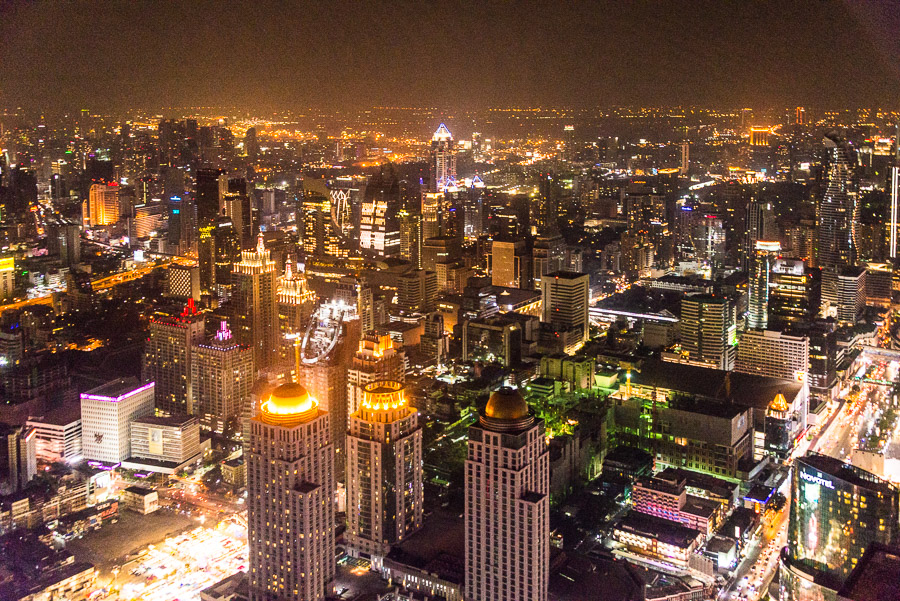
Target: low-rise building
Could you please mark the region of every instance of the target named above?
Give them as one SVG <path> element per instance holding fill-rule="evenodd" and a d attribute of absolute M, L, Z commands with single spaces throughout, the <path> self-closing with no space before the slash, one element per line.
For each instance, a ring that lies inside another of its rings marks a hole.
<path fill-rule="evenodd" d="M 124 508 L 134 511 L 143 515 L 149 514 L 159 509 L 159 498 L 156 490 L 139 486 L 130 486 L 123 490 L 121 498 Z"/>
<path fill-rule="evenodd" d="M 237 488 L 241 488 L 246 486 L 246 467 L 243 458 L 237 458 L 223 462 L 221 466 L 222 479 L 228 484 Z"/>
<path fill-rule="evenodd" d="M 701 544 L 703 537 L 702 532 L 664 520 L 633 512 L 623 519 L 614 529 L 614 538 L 628 549 L 631 553 L 661 560 L 680 568 L 687 568 L 691 557 Z"/>
<path fill-rule="evenodd" d="M 43 462 L 74 461 L 82 457 L 82 431 L 81 410 L 79 406 L 72 404 L 47 412 L 42 416 L 29 418 L 27 425 L 35 430 L 36 450 L 37 460 Z"/>
<path fill-rule="evenodd" d="M 131 456 L 122 463 L 123 467 L 169 474 L 174 473 L 185 466 L 198 460 L 201 454 L 200 443 L 199 418 L 189 416 L 173 416 L 169 417 L 147 416 L 133 421 L 131 425 Z"/>
<path fill-rule="evenodd" d="M 632 490 L 632 503 L 635 511 L 677 523 L 701 532 L 707 537 L 711 536 L 718 528 L 725 516 L 724 508 L 717 502 L 688 494 L 686 490 L 686 480 L 679 478 L 669 480 L 659 477 L 653 478 L 640 478 L 635 483 Z"/>

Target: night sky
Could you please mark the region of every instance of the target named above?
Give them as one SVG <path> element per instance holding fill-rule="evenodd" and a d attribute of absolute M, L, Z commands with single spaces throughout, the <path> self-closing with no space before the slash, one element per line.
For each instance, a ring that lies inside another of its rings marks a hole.
<path fill-rule="evenodd" d="M 415 106 L 460 109 L 529 105 L 589 107 L 617 104 L 751 106 L 900 106 L 900 0 L 741 2 L 491 2 L 231 2 L 31 2 L 0 0 L 0 106 L 50 110 L 88 108 L 99 110 L 196 106 L 237 106 L 252 110 L 386 106 Z"/>

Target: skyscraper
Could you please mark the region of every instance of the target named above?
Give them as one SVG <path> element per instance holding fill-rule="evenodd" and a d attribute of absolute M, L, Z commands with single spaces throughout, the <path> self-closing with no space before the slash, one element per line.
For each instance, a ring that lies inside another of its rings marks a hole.
<path fill-rule="evenodd" d="M 359 247 L 363 252 L 367 251 L 380 257 L 400 255 L 401 245 L 399 213 L 401 206 L 399 181 L 391 168 L 387 174 L 383 169 L 372 178 L 366 186 L 361 211 Z"/>
<path fill-rule="evenodd" d="M 36 475 L 36 431 L 33 427 L 15 426 L 0 422 L 0 494 L 10 494 L 22 490 L 25 486 Z M 421 456 L 421 442 L 419 442 L 419 453 Z M 421 523 L 421 514 L 418 519 Z M 421 490 L 421 479 L 419 483 Z"/>
<path fill-rule="evenodd" d="M 156 407 L 169 414 L 194 414 L 194 408 L 191 404 L 192 396 L 192 346 L 201 342 L 204 336 L 205 316 L 196 309 L 193 299 L 189 299 L 184 311 L 158 311 L 150 320 L 149 336 L 144 351 L 142 366 L 142 381 L 147 382 L 155 382 L 155 397 Z"/>
<path fill-rule="evenodd" d="M 403 351 L 395 347 L 395 343 L 388 334 L 364 333 L 359 343 L 359 347 L 354 356 L 347 372 L 347 388 L 348 412 L 352 414 L 358 410 L 363 398 L 363 387 L 372 382 L 380 380 L 389 380 L 403 383 L 405 374 L 405 356 Z"/>
<path fill-rule="evenodd" d="M 278 278 L 277 300 L 281 343 L 281 361 L 289 364 L 293 356 L 292 344 L 286 336 L 299 334 L 304 331 L 310 318 L 315 311 L 317 298 L 315 292 L 308 288 L 306 275 L 293 267 L 293 260 L 289 259 L 285 264 L 285 271 L 284 276 Z"/>
<path fill-rule="evenodd" d="M 103 384 L 80 395 L 82 427 L 82 446 L 83 454 L 86 459 L 114 463 L 127 459 L 131 454 L 131 423 L 134 419 L 152 415 L 154 410 L 154 382 L 142 384 L 135 378 L 121 378 Z"/>
<path fill-rule="evenodd" d="M 456 159 L 452 136 L 445 124 L 441 123 L 433 135 L 431 144 L 432 166 L 432 172 L 433 178 L 431 187 L 433 192 L 441 192 L 451 185 L 455 185 L 456 175 Z"/>
<path fill-rule="evenodd" d="M 509 388 L 502 388 L 492 394 L 477 423 L 469 428 L 468 455 L 465 468 L 465 528 L 466 598 L 471 601 L 546 601 L 548 593 L 549 565 L 549 455 L 544 436 L 544 421 L 535 418 L 519 392 Z"/>
<path fill-rule="evenodd" d="M 332 215 L 333 204 L 331 193 L 326 186 L 325 180 L 319 180 L 310 179 L 304 181 L 304 190 L 300 209 L 299 230 L 303 251 L 308 256 L 344 258 L 348 256 L 347 248 L 348 244 Z"/>
<path fill-rule="evenodd" d="M 854 266 L 856 257 L 855 233 L 856 227 L 856 196 L 853 185 L 851 149 L 843 142 L 834 137 L 825 137 L 823 141 L 829 156 L 829 163 L 826 190 L 819 200 L 817 211 L 818 226 L 817 247 L 817 266 L 822 269 L 822 299 L 836 305 L 838 298 L 837 274 L 844 268 Z"/>
<path fill-rule="evenodd" d="M 248 505 L 249 574 L 251 598 L 263 601 L 322 601 L 335 574 L 334 489 L 334 449 L 330 439 L 329 414 L 319 408 L 317 401 L 300 384 L 290 383 L 279 386 L 250 421 L 249 441 L 246 448 Z"/>
<path fill-rule="evenodd" d="M 749 302 L 748 325 L 751 329 L 766 329 L 768 324 L 768 306 L 770 286 L 771 271 L 781 249 L 779 242 L 756 241 L 755 246 L 755 253 L 752 267 L 749 294 Z"/>
<path fill-rule="evenodd" d="M 214 336 L 193 346 L 190 366 L 193 396 L 192 401 L 193 413 L 199 416 L 204 428 L 221 433 L 227 430 L 238 431 L 238 421 L 244 408 L 249 401 L 251 389 L 255 378 L 252 350 L 248 347 L 237 343 L 233 337 L 226 321 L 221 321 L 219 329 Z"/>
<path fill-rule="evenodd" d="M 541 281 L 542 297 L 542 321 L 551 324 L 556 330 L 577 330 L 581 340 L 586 343 L 590 338 L 589 305 L 590 292 L 588 274 L 562 271 L 545 274 Z"/>
<path fill-rule="evenodd" d="M 115 224 L 119 219 L 119 187 L 114 184 L 94 184 L 90 187 L 89 196 L 89 225 L 92 227 L 100 227 Z"/>
<path fill-rule="evenodd" d="M 704 294 L 690 294 L 683 297 L 681 303 L 681 343 L 682 351 L 690 361 L 700 363 L 716 369 L 729 370 L 733 369 L 735 356 L 736 330 L 733 305 L 727 298 Z"/>
<path fill-rule="evenodd" d="M 387 555 L 392 545 L 400 542 L 421 527 L 423 514 L 422 432 L 417 420 L 417 411 L 408 405 L 401 382 L 381 380 L 364 385 L 362 403 L 349 418 L 347 442 L 347 489 L 348 543 L 351 553 L 377 557 Z"/>
<path fill-rule="evenodd" d="M 260 235 L 256 249 L 242 251 L 240 262 L 234 264 L 231 307 L 231 321 L 237 342 L 253 347 L 254 365 L 257 370 L 273 366 L 277 360 L 280 343 L 279 324 L 276 303 L 276 277 L 275 262 L 271 260 L 270 253 L 264 246 L 262 235 Z"/>
<path fill-rule="evenodd" d="M 811 453 L 795 460 L 793 471 L 788 543 L 782 555 L 781 574 L 782 599 L 797 600 L 829 597 L 806 595 L 813 584 L 837 590 L 850 574 L 872 542 L 889 543 L 898 535 L 900 494 L 895 486 L 864 470 L 828 456 Z"/>
<path fill-rule="evenodd" d="M 494 240 L 491 247 L 491 276 L 493 285 L 510 288 L 531 289 L 531 278 L 532 274 L 531 257 L 528 251 L 526 241 L 522 239 L 516 240 Z"/>

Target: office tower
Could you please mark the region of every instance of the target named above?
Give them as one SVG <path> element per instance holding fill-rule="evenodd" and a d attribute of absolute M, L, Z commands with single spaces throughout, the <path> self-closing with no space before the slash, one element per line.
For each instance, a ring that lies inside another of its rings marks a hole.
<path fill-rule="evenodd" d="M 33 416 L 28 419 L 27 425 L 35 430 L 36 450 L 37 459 L 44 462 L 63 462 L 74 463 L 82 459 L 82 430 L 80 406 L 68 404 L 63 406 L 50 410 L 39 416 Z"/>
<path fill-rule="evenodd" d="M 551 173 L 540 175 L 537 197 L 532 201 L 531 224 L 537 235 L 551 238 L 559 235 L 559 217 L 562 200 L 562 191 L 558 178 Z"/>
<path fill-rule="evenodd" d="M 826 190 L 819 200 L 817 211 L 818 224 L 817 247 L 817 266 L 822 269 L 822 298 L 833 306 L 838 302 L 837 276 L 843 268 L 854 266 L 856 258 L 855 236 L 856 222 L 856 195 L 853 186 L 851 149 L 844 143 L 832 137 L 826 137 L 823 141 L 829 156 Z"/>
<path fill-rule="evenodd" d="M 412 263 L 413 267 L 419 269 L 421 268 L 422 223 L 422 216 L 418 214 L 408 212 L 404 210 L 399 213 L 400 235 L 400 257 Z"/>
<path fill-rule="evenodd" d="M 169 414 L 193 414 L 195 409 L 191 406 L 192 392 L 191 349 L 193 345 L 201 342 L 204 336 L 205 316 L 196 309 L 193 299 L 189 299 L 184 311 L 158 311 L 150 320 L 149 336 L 145 346 L 142 364 L 142 382 L 155 382 L 155 404 L 160 410 Z"/>
<path fill-rule="evenodd" d="M 725 266 L 725 259 L 726 235 L 722 219 L 709 215 L 701 215 L 694 224 L 690 234 L 691 238 L 690 242 L 694 252 L 694 258 L 704 266 L 708 266 L 710 279 L 714 279 L 716 272 Z"/>
<path fill-rule="evenodd" d="M 782 599 L 793 600 L 832 598 L 837 596 L 822 596 L 819 586 L 836 592 L 847 579 L 869 545 L 876 542 L 886 544 L 894 541 L 898 533 L 898 508 L 900 496 L 895 486 L 866 471 L 831 457 L 811 453 L 794 461 L 787 547 L 782 554 L 780 570 Z"/>
<path fill-rule="evenodd" d="M 445 192 L 438 192 L 434 193 L 425 193 L 422 195 L 421 208 L 421 239 L 423 240 L 440 236 L 443 230 L 444 213 L 449 209 L 449 204 Z"/>
<path fill-rule="evenodd" d="M 173 264 L 168 267 L 166 274 L 166 296 L 185 300 L 190 299 L 197 303 L 200 299 L 200 294 L 199 267 L 195 265 L 187 265 Z"/>
<path fill-rule="evenodd" d="M 255 161 L 258 159 L 260 152 L 260 146 L 258 140 L 256 127 L 251 127 L 246 130 L 243 144 L 243 148 L 247 158 L 251 161 Z"/>
<path fill-rule="evenodd" d="M 795 123 L 802 126 L 805 122 L 805 107 L 796 107 L 795 112 Z"/>
<path fill-rule="evenodd" d="M 454 237 L 446 236 L 441 236 L 437 237 L 424 239 L 421 249 L 421 254 L 422 268 L 428 271 L 437 271 L 438 263 L 454 264 L 462 258 L 462 251 L 459 239 Z"/>
<path fill-rule="evenodd" d="M 439 368 L 445 364 L 445 360 L 449 354 L 449 345 L 450 339 L 449 334 L 445 331 L 444 318 L 442 313 L 437 311 L 429 313 L 424 322 L 424 330 L 421 336 L 420 343 L 420 353 L 424 365 L 437 365 Z"/>
<path fill-rule="evenodd" d="M 248 346 L 237 344 L 226 321 L 221 321 L 219 329 L 214 336 L 193 345 L 190 365 L 193 397 L 192 402 L 193 414 L 199 416 L 205 429 L 222 433 L 227 431 L 234 432 L 239 431 L 239 419 L 245 406 L 249 403 L 251 390 L 255 377 L 252 351 Z"/>
<path fill-rule="evenodd" d="M 350 242 L 339 228 L 332 215 L 332 199 L 325 180 L 303 179 L 303 197 L 300 204 L 299 227 L 300 239 L 304 253 L 308 256 L 344 258 L 348 256 L 348 249 Z"/>
<path fill-rule="evenodd" d="M 347 372 L 347 393 L 348 411 L 351 415 L 358 410 L 362 400 L 363 394 L 362 389 L 365 385 L 375 381 L 386 380 L 397 381 L 403 384 L 405 377 L 405 355 L 402 349 L 398 347 L 389 335 L 372 332 L 364 332 L 360 341 L 358 349 L 353 357 Z"/>
<path fill-rule="evenodd" d="M 48 244 L 48 249 L 51 254 L 58 255 L 62 266 L 67 267 L 73 267 L 81 261 L 81 226 L 74 224 L 61 224 L 49 227 Z"/>
<path fill-rule="evenodd" d="M 159 417 L 153 415 L 131 420 L 131 455 L 122 465 L 128 469 L 153 469 L 159 466 L 165 466 L 177 471 L 188 464 L 198 462 L 200 458 L 200 421 L 197 417 L 183 416 Z"/>
<path fill-rule="evenodd" d="M 837 293 L 836 316 L 840 324 L 854 325 L 862 319 L 866 304 L 866 281 L 867 271 L 861 267 L 848 267 L 841 270 L 837 275 Z"/>
<path fill-rule="evenodd" d="M 442 192 L 447 188 L 456 184 L 456 161 L 455 150 L 452 136 L 445 124 L 441 123 L 432 138 L 431 148 L 432 168 L 432 177 L 431 188 L 432 192 Z"/>
<path fill-rule="evenodd" d="M 214 223 L 217 217 L 222 214 L 222 201 L 228 186 L 227 176 L 219 169 L 205 169 L 198 169 L 196 173 L 194 202 L 196 206 L 198 224 L 202 227 Z"/>
<path fill-rule="evenodd" d="M 776 259 L 771 271 L 772 283 L 769 300 L 769 310 L 770 318 L 774 321 L 791 323 L 813 319 L 819 312 L 821 301 L 821 272 L 817 269 L 807 267 L 805 262 L 800 259 Z"/>
<path fill-rule="evenodd" d="M 359 247 L 360 241 L 360 224 L 362 220 L 362 208 L 365 190 L 367 186 L 367 176 L 343 176 L 332 178 L 327 181 L 327 187 L 330 196 L 332 220 L 336 226 L 336 230 L 347 242 L 349 248 L 355 249 Z"/>
<path fill-rule="evenodd" d="M 532 251 L 533 279 L 534 285 L 536 289 L 541 289 L 541 280 L 543 276 L 549 273 L 563 270 L 566 262 L 566 253 L 567 249 L 564 239 L 560 236 L 552 237 L 538 237 L 534 242 Z"/>
<path fill-rule="evenodd" d="M 667 265 L 671 263 L 674 257 L 674 238 L 669 227 L 669 222 L 665 204 L 665 197 L 655 193 L 653 188 L 636 182 L 630 185 L 626 192 L 624 203 L 624 211 L 626 219 L 627 234 L 634 240 L 633 245 L 638 247 L 648 243 L 653 245 L 657 263 Z"/>
<path fill-rule="evenodd" d="M 755 253 L 752 265 L 749 289 L 749 300 L 748 327 L 752 329 L 766 329 L 768 325 L 768 304 L 769 300 L 771 271 L 774 263 L 780 252 L 780 243 L 776 242 L 756 241 L 755 246 Z"/>
<path fill-rule="evenodd" d="M 437 276 L 435 272 L 419 269 L 403 275 L 398 278 L 398 308 L 405 312 L 427 312 L 433 309 L 437 293 Z"/>
<path fill-rule="evenodd" d="M 473 179 L 471 185 L 465 189 L 465 195 L 463 201 L 463 209 L 464 213 L 463 226 L 463 236 L 467 239 L 477 239 L 484 231 L 484 184 L 480 177 L 476 175 Z"/>
<path fill-rule="evenodd" d="M 233 265 L 232 280 L 231 322 L 237 342 L 252 347 L 254 357 L 254 369 L 259 370 L 273 366 L 277 360 L 281 343 L 276 298 L 276 273 L 275 262 L 271 260 L 269 251 L 264 246 L 262 235 L 259 235 L 256 249 L 242 251 L 240 262 Z"/>
<path fill-rule="evenodd" d="M 889 230 L 889 258 L 893 259 L 897 258 L 898 217 L 900 219 L 900 121 L 897 122 L 897 133 L 895 139 L 895 151 L 893 164 L 891 168 L 890 185 L 891 201 L 889 218 L 888 222 Z"/>
<path fill-rule="evenodd" d="M 0 422 L 0 494 L 6 495 L 21 491 L 34 477 L 36 473 L 36 430 L 27 426 L 15 426 Z M 421 455 L 421 441 L 419 441 L 419 452 Z"/>
<path fill-rule="evenodd" d="M 293 260 L 289 259 L 285 264 L 285 275 L 278 278 L 277 300 L 278 306 L 279 334 L 282 341 L 280 355 L 283 363 L 291 363 L 293 355 L 292 342 L 286 337 L 290 335 L 297 335 L 303 332 L 316 308 L 317 298 L 315 292 L 309 289 L 307 279 L 304 273 L 295 269 Z"/>
<path fill-rule="evenodd" d="M 779 233 L 776 227 L 774 213 L 770 202 L 760 201 L 757 197 L 752 197 L 747 204 L 747 214 L 745 223 L 747 228 L 746 237 L 744 241 L 742 263 L 748 271 L 752 270 L 753 261 L 757 249 L 755 244 L 760 241 L 767 241 L 778 240 Z"/>
<path fill-rule="evenodd" d="M 119 187 L 114 184 L 94 184 L 90 186 L 89 197 L 89 223 L 90 227 L 100 227 L 115 224 L 119 219 Z"/>
<path fill-rule="evenodd" d="M 542 321 L 551 324 L 556 331 L 563 331 L 576 330 L 582 342 L 587 342 L 590 338 L 589 305 L 590 293 L 589 278 L 588 274 L 561 271 L 546 274 L 541 282 L 542 302 Z"/>
<path fill-rule="evenodd" d="M 399 181 L 391 168 L 387 174 L 383 169 L 369 181 L 366 186 L 361 209 L 359 243 L 360 250 L 379 257 L 388 257 L 399 255 L 401 250 L 401 240 L 399 214 L 401 209 L 400 186 Z"/>
<path fill-rule="evenodd" d="M 348 519 L 347 542 L 352 554 L 378 558 L 387 555 L 392 545 L 399 543 L 421 527 L 423 516 L 422 430 L 418 423 L 417 411 L 408 405 L 401 381 L 380 380 L 364 385 L 361 405 L 349 418 L 347 440 L 347 515 Z"/>
<path fill-rule="evenodd" d="M 750 146 L 765 147 L 769 145 L 769 137 L 771 133 L 771 128 L 762 126 L 750 126 L 749 142 Z"/>
<path fill-rule="evenodd" d="M 0 299 L 7 299 L 12 297 L 15 289 L 15 257 L 2 257 L 0 260 Z"/>
<path fill-rule="evenodd" d="M 216 290 L 216 251 L 215 247 L 216 229 L 216 224 L 214 220 L 210 222 L 199 224 L 198 229 L 198 241 L 197 245 L 200 287 L 202 294 L 215 294 Z"/>
<path fill-rule="evenodd" d="M 250 248 L 257 232 L 257 212 L 252 206 L 248 182 L 243 178 L 227 178 L 226 188 L 221 192 L 220 200 L 221 204 L 220 214 L 230 218 L 241 248 Z"/>
<path fill-rule="evenodd" d="M 317 400 L 300 384 L 290 383 L 277 387 L 251 420 L 246 452 L 250 598 L 262 601 L 324 601 L 335 572 L 334 493 L 335 489 L 334 448 L 330 438 L 329 414 L 320 408 Z"/>
<path fill-rule="evenodd" d="M 681 149 L 680 158 L 679 171 L 680 175 L 684 176 L 688 174 L 690 167 L 690 146 L 689 142 L 685 141 L 681 143 L 680 151 Z"/>
<path fill-rule="evenodd" d="M 131 423 L 134 419 L 152 415 L 154 410 L 154 382 L 141 384 L 134 378 L 125 378 L 111 381 L 81 394 L 82 444 L 83 455 L 86 459 L 112 463 L 116 463 L 128 458 L 131 454 Z"/>
<path fill-rule="evenodd" d="M 549 549 L 549 455 L 544 436 L 544 421 L 534 418 L 519 391 L 508 388 L 502 388 L 492 394 L 477 423 L 469 428 L 468 454 L 465 469 L 465 528 L 466 598 L 472 601 L 546 601 L 548 593 Z"/>
<path fill-rule="evenodd" d="M 531 256 L 528 252 L 526 240 L 520 239 L 514 241 L 494 240 L 491 247 L 491 276 L 493 285 L 511 288 L 530 289 L 532 272 L 531 263 Z"/>
<path fill-rule="evenodd" d="M 223 302 L 230 298 L 232 287 L 232 275 L 233 265 L 240 260 L 242 248 L 238 233 L 230 217 L 221 216 L 216 219 L 213 234 L 215 281 L 213 288 L 216 297 Z"/>
<path fill-rule="evenodd" d="M 748 330 L 741 336 L 737 349 L 734 371 L 802 382 L 806 381 L 809 368 L 809 341 L 807 337 L 788 334 L 770 330 Z"/>
<path fill-rule="evenodd" d="M 736 332 L 733 304 L 726 298 L 704 294 L 688 294 L 681 299 L 681 349 L 689 361 L 699 363 L 716 369 L 729 370 L 733 369 L 735 356 Z"/>

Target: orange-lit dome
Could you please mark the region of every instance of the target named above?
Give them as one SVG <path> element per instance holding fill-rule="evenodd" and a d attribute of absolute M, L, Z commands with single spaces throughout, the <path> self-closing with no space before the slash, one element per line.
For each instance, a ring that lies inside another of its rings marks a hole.
<path fill-rule="evenodd" d="M 484 415 L 489 418 L 507 420 L 519 420 L 528 417 L 529 413 L 528 405 L 518 390 L 508 387 L 502 387 L 491 395 L 484 411 Z"/>
<path fill-rule="evenodd" d="M 262 411 L 267 414 L 275 416 L 293 416 L 305 414 L 316 408 L 317 402 L 302 385 L 294 383 L 287 383 L 277 387 L 266 402 L 262 406 Z"/>

